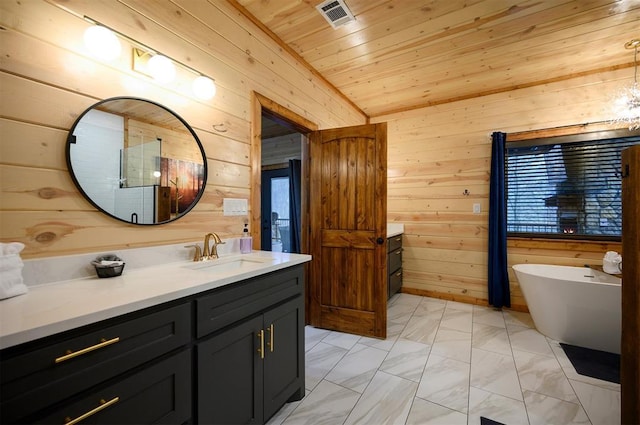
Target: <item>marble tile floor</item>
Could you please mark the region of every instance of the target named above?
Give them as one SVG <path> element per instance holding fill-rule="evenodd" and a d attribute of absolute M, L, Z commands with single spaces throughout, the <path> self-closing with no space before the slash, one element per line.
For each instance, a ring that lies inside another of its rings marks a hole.
<path fill-rule="evenodd" d="M 620 423 L 620 385 L 578 375 L 558 343 L 545 337 L 536 331 L 528 314 L 509 311 L 496 311 L 490 308 L 406 294 L 397 294 L 388 302 L 388 339 L 382 340 L 306 327 L 306 397 L 301 401 L 287 404 L 269 421 L 267 425 L 318 424 L 372 425 L 387 424 L 424 425 L 479 424 L 481 416 L 509 425 L 577 424 L 612 425 Z"/>

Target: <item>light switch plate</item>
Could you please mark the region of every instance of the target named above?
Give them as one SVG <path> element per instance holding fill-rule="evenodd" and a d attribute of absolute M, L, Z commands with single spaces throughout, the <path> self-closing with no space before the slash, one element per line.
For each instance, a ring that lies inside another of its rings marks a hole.
<path fill-rule="evenodd" d="M 223 212 L 224 216 L 240 216 L 248 214 L 248 204 L 247 199 L 223 198 Z"/>
<path fill-rule="evenodd" d="M 473 213 L 476 214 L 480 214 L 481 210 L 481 204 L 477 203 L 474 203 L 473 206 Z"/>

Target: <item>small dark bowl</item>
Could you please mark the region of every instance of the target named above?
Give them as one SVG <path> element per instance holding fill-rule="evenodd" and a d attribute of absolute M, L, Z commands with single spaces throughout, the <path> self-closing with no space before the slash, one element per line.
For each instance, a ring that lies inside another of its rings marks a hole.
<path fill-rule="evenodd" d="M 103 278 L 116 277 L 121 275 L 123 271 L 125 264 L 117 265 L 105 265 L 101 264 L 101 261 L 122 261 L 120 258 L 112 254 L 111 254 L 95 258 L 97 259 L 91 263 L 94 265 L 98 277 Z"/>
<path fill-rule="evenodd" d="M 103 278 L 116 277 L 121 275 L 123 271 L 125 264 L 123 263 L 122 265 L 106 266 L 101 266 L 94 264 L 95 269 L 97 274 L 99 278 Z"/>

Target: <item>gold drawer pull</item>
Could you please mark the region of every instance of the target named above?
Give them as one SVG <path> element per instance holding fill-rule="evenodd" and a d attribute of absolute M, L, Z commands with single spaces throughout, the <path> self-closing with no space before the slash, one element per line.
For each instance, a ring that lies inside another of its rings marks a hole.
<path fill-rule="evenodd" d="M 400 242 L 401 241 L 401 237 L 399 237 L 395 239 L 396 242 Z"/>
<path fill-rule="evenodd" d="M 258 350 L 261 359 L 264 359 L 264 330 L 260 330 L 257 336 L 260 340 L 260 346 Z"/>
<path fill-rule="evenodd" d="M 270 336 L 268 344 L 270 348 L 270 352 L 273 352 L 274 350 L 274 326 L 272 323 L 268 328 Z"/>
<path fill-rule="evenodd" d="M 74 419 L 67 417 L 65 419 L 65 425 L 74 425 L 91 416 L 105 409 L 119 401 L 119 397 L 116 397 L 107 402 L 103 399 L 100 400 L 100 405 L 97 407 L 89 411 Z"/>
<path fill-rule="evenodd" d="M 399 277 L 403 274 L 402 273 L 401 271 L 397 273 L 396 272 L 396 276 Z"/>
<path fill-rule="evenodd" d="M 119 342 L 120 338 L 116 337 L 108 340 L 101 339 L 101 342 L 92 346 L 73 352 L 68 351 L 67 354 L 62 356 L 55 359 L 55 363 L 57 364 L 76 357 L 87 353 L 110 345 Z"/>
<path fill-rule="evenodd" d="M 402 250 L 400 248 L 397 252 L 396 250 L 396 255 L 401 255 Z"/>

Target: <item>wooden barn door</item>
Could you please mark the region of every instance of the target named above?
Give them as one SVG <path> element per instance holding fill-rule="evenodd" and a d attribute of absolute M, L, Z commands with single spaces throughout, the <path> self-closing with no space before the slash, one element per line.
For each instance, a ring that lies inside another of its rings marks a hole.
<path fill-rule="evenodd" d="M 386 123 L 318 131 L 310 134 L 310 252 L 313 257 L 309 287 L 309 318 L 311 326 L 382 338 L 386 337 L 387 270 L 386 259 L 386 186 L 387 182 Z"/>

